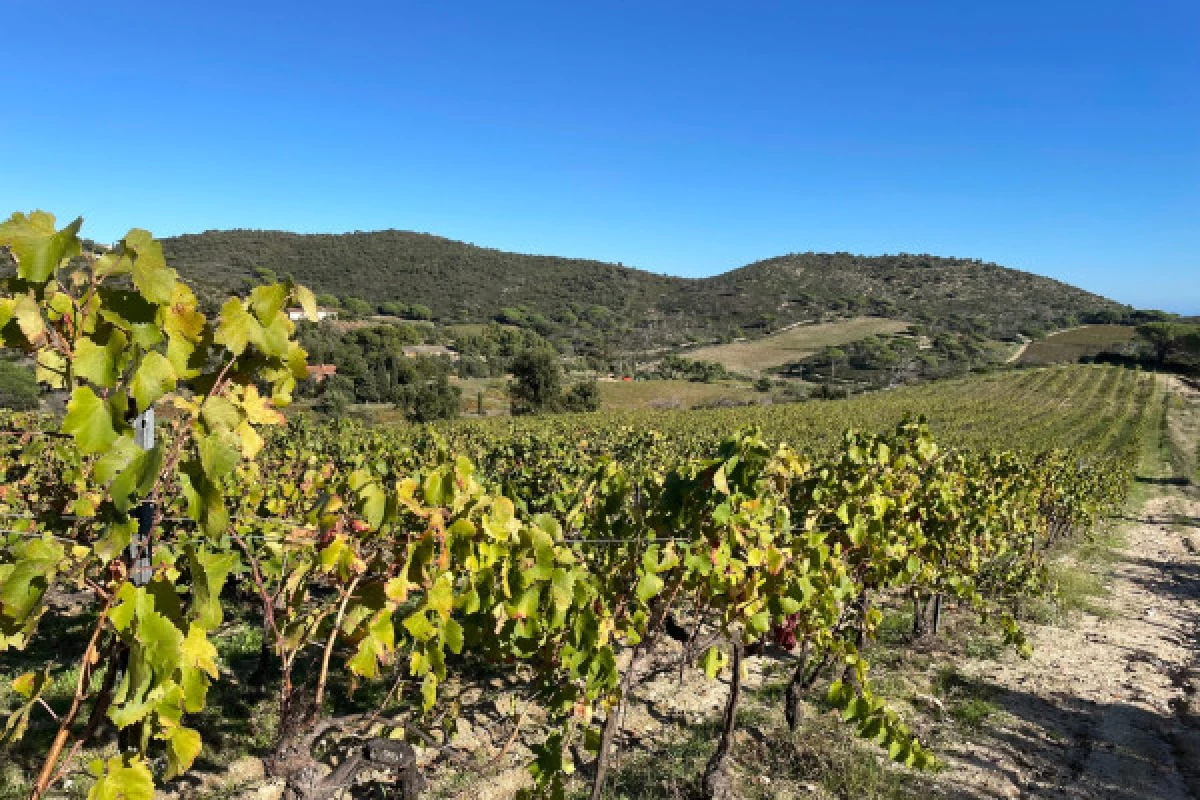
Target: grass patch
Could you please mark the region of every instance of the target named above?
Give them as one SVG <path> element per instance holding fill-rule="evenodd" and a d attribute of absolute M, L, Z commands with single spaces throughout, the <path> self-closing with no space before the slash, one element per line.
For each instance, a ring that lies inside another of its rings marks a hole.
<path fill-rule="evenodd" d="M 905 609 L 887 609 L 883 611 L 881 621 L 877 630 L 876 639 L 879 645 L 887 647 L 900 646 L 908 643 L 912 636 L 913 624 L 913 614 L 911 608 Z"/>
<path fill-rule="evenodd" d="M 977 679 L 963 675 L 954 665 L 947 665 L 940 668 L 935 675 L 931 687 L 935 695 L 941 698 L 946 705 L 950 716 L 961 725 L 971 730 L 979 730 L 987 720 L 993 717 L 999 712 L 999 708 L 992 702 L 992 689 Z"/>
<path fill-rule="evenodd" d="M 712 754 L 719 732 L 715 722 L 686 727 L 682 736 L 668 741 L 660 751 L 632 756 L 628 753 L 622 755 L 620 767 L 612 773 L 603 795 L 606 800 L 640 800 L 644 798 L 674 798 L 695 796 L 699 777 Z M 574 794 L 575 798 L 585 798 L 589 795 L 585 789 Z"/>
<path fill-rule="evenodd" d="M 984 661 L 993 661 L 999 659 L 1008 648 L 1001 637 L 995 633 L 983 631 L 969 633 L 964 640 L 964 653 L 969 658 Z"/>
<path fill-rule="evenodd" d="M 802 776 L 802 782 L 818 785 L 830 796 L 847 800 L 893 800 L 922 796 L 928 780 L 926 776 L 894 767 L 884 760 L 877 748 L 873 750 L 855 739 L 847 727 L 826 714 L 808 721 L 793 737 L 789 747 L 776 748 L 778 763 L 768 764 L 774 769 L 782 767 L 793 774 Z M 768 793 L 764 796 L 775 797 L 780 795 Z"/>
<path fill-rule="evenodd" d="M 1110 567 L 1122 559 L 1121 551 L 1129 544 L 1127 538 L 1122 530 L 1116 525 L 1109 525 L 1086 535 L 1079 543 L 1073 553 L 1077 561 L 1101 567 Z"/>
<path fill-rule="evenodd" d="M 1099 599 L 1107 596 L 1108 590 L 1102 578 L 1093 571 L 1071 563 L 1059 562 L 1049 566 L 1050 578 L 1057 591 L 1053 594 L 1031 599 L 1022 606 L 1020 617 L 1035 623 L 1045 625 L 1066 623 L 1073 612 L 1083 612 L 1107 619 L 1114 613 Z"/>
<path fill-rule="evenodd" d="M 981 728 L 984 722 L 996 714 L 998 710 L 997 706 L 986 700 L 975 698 L 954 706 L 950 711 L 950 715 L 961 724 L 973 730 L 977 730 Z"/>
<path fill-rule="evenodd" d="M 815 691 L 809 698 L 797 732 L 789 731 L 784 721 L 782 697 L 786 682 L 774 681 L 745 694 L 738 716 L 738 732 L 734 749 L 735 779 L 741 797 L 751 800 L 772 800 L 776 798 L 829 797 L 847 800 L 905 800 L 929 795 L 932 784 L 930 776 L 890 764 L 883 749 L 855 737 L 852 726 L 846 725 L 823 701 L 824 691 Z M 700 779 L 721 735 L 716 717 L 696 725 L 675 725 L 665 729 L 661 740 L 650 752 L 624 753 L 605 791 L 605 800 L 692 800 L 700 798 Z M 578 780 L 570 796 L 576 800 L 589 796 L 584 780 Z"/>

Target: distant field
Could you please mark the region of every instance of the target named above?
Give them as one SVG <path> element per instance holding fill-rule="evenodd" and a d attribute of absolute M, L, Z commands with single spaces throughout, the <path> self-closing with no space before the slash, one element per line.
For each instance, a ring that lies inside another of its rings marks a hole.
<path fill-rule="evenodd" d="M 1118 350 L 1135 336 L 1135 329 L 1131 327 L 1112 325 L 1090 325 L 1049 335 L 1043 339 L 1031 343 L 1022 355 L 1018 363 L 1025 365 L 1044 365 L 1058 363 L 1074 363 L 1086 356 L 1094 356 L 1102 352 Z"/>
<path fill-rule="evenodd" d="M 715 383 L 703 383 L 675 380 L 651 380 L 630 382 L 600 382 L 601 409 L 608 410 L 686 409 L 717 404 L 722 401 L 728 401 L 732 403 L 761 402 L 766 396 L 749 387 Z"/>
<path fill-rule="evenodd" d="M 861 317 L 835 322 L 800 326 L 756 340 L 706 347 L 688 351 L 684 355 L 690 358 L 717 361 L 734 372 L 755 373 L 805 358 L 829 346 L 839 346 L 874 335 L 895 333 L 905 330 L 909 324 L 902 321 L 873 317 Z"/>

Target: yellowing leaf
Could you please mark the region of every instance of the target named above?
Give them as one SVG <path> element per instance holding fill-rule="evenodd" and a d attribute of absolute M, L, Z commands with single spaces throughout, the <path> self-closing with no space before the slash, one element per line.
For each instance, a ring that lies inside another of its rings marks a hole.
<path fill-rule="evenodd" d="M 123 243 L 126 251 L 133 254 L 132 274 L 134 285 L 146 300 L 157 305 L 164 305 L 172 302 L 176 281 L 176 273 L 166 265 L 160 242 L 155 241 L 149 232 L 141 229 L 133 229 L 127 233 Z"/>
<path fill-rule="evenodd" d="M 190 728 L 181 727 L 171 730 L 167 735 L 167 745 L 168 767 L 165 777 L 168 780 L 184 773 L 189 769 L 203 748 L 200 733 Z"/>
<path fill-rule="evenodd" d="M 306 287 L 302 286 L 296 286 L 293 290 L 293 295 L 296 301 L 303 310 L 308 321 L 315 322 L 319 320 L 317 303 L 314 295 L 312 291 Z"/>
<path fill-rule="evenodd" d="M 235 433 L 240 444 L 243 456 L 249 460 L 255 460 L 265 443 L 263 439 L 248 421 L 243 421 L 238 427 Z"/>
<path fill-rule="evenodd" d="M 713 480 L 713 487 L 723 494 L 730 495 L 730 490 L 728 484 L 724 465 L 714 473 Z"/>
<path fill-rule="evenodd" d="M 287 287 L 282 284 L 268 284 L 255 287 L 250 294 L 250 305 L 259 321 L 264 325 L 268 325 L 276 318 L 287 299 L 288 294 Z"/>
<path fill-rule="evenodd" d="M 40 308 L 35 300 L 29 295 L 18 295 L 15 299 L 11 315 L 16 319 L 18 327 L 28 342 L 32 345 L 36 346 L 46 342 L 45 322 Z"/>
<path fill-rule="evenodd" d="M 222 307 L 219 324 L 214 339 L 216 343 L 225 347 L 236 356 L 241 355 L 248 346 L 261 344 L 263 335 L 262 327 L 258 320 L 244 309 L 243 302 L 236 298 L 230 298 Z"/>
<path fill-rule="evenodd" d="M 106 762 L 93 763 L 93 772 L 98 778 L 88 795 L 88 800 L 153 800 L 154 792 L 153 776 L 144 760 L 138 755 L 112 757 Z"/>
<path fill-rule="evenodd" d="M 437 612 L 444 618 L 448 617 L 453 607 L 453 589 L 448 580 L 440 580 L 430 591 L 427 598 L 427 604 L 428 608 Z"/>
<path fill-rule="evenodd" d="M 192 624 L 189 628 L 188 634 L 183 640 L 180 646 L 181 665 L 204 672 L 214 679 L 218 677 L 217 654 L 216 649 L 208 639 L 206 630 L 197 624 Z"/>
<path fill-rule="evenodd" d="M 248 385 L 245 390 L 242 400 L 242 406 L 248 420 L 253 424 L 274 425 L 282 424 L 286 422 L 285 416 L 272 406 L 269 399 L 261 395 L 257 387 L 253 385 Z"/>
<path fill-rule="evenodd" d="M 55 231 L 55 219 L 53 215 L 42 211 L 34 211 L 27 215 L 18 212 L 0 225 L 0 245 L 7 245 L 16 259 L 19 278 L 34 283 L 44 283 L 51 278 L 55 270 L 64 260 L 79 254 L 82 248 L 77 234 L 82 225 L 82 218 L 78 218 L 60 231 Z"/>

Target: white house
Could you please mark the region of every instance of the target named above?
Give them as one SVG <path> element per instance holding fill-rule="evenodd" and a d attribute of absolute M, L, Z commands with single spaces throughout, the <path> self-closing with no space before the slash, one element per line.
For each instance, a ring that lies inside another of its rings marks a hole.
<path fill-rule="evenodd" d="M 323 321 L 326 319 L 338 319 L 338 313 L 336 309 L 321 308 L 317 308 L 317 321 Z M 302 308 L 287 308 L 287 313 L 290 320 L 295 321 L 299 321 L 307 319 L 305 312 Z"/>
<path fill-rule="evenodd" d="M 443 345 L 411 345 L 402 347 L 403 354 L 407 357 L 411 358 L 422 357 L 443 357 L 448 358 L 452 361 L 459 361 L 459 353 L 452 349 Z"/>

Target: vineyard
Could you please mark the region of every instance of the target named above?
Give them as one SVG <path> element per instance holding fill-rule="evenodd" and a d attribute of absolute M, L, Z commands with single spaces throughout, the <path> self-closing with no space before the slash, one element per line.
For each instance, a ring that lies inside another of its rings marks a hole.
<path fill-rule="evenodd" d="M 0 418 L 0 648 L 8 671 L 4 796 L 42 797 L 62 791 L 99 800 L 152 797 L 156 787 L 180 786 L 193 766 L 219 764 L 231 721 L 268 706 L 257 733 L 267 772 L 293 800 L 352 795 L 417 798 L 449 774 L 486 777 L 508 758 L 525 758 L 531 796 L 603 795 L 630 695 L 665 654 L 727 689 L 697 794 L 736 797 L 733 758 L 747 653 L 771 650 L 790 675 L 778 699 L 792 728 L 811 704 L 838 711 L 846 728 L 907 769 L 935 770 L 939 760 L 874 684 L 865 651 L 879 633 L 884 607 L 909 606 L 915 638 L 936 635 L 944 603 L 969 610 L 1019 652 L 1028 653 L 1020 608 L 1055 591 L 1045 554 L 1120 510 L 1162 394 L 1151 376 L 1117 367 L 1083 366 L 1004 372 L 829 402 L 706 411 L 583 415 L 386 429 L 282 415 L 305 362 L 284 306 L 315 304 L 302 286 L 262 286 L 207 318 L 147 233 L 132 230 L 117 249 L 94 260 L 81 258 L 77 223 L 59 230 L 47 215 L 16 215 L 0 228 L 17 266 L 0 301 L 0 337 L 37 358 L 41 380 L 70 394 L 64 418 L 14 413 Z M 498 753 L 482 759 L 461 745 L 466 708 L 502 689 L 524 703 Z M 136 424 L 151 407 L 160 415 L 150 438 Z"/>

